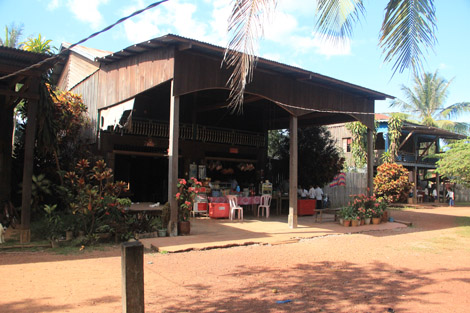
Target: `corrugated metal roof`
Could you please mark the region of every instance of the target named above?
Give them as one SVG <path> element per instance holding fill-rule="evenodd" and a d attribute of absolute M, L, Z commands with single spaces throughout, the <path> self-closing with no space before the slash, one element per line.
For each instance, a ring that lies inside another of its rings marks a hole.
<path fill-rule="evenodd" d="M 78 45 L 71 49 L 71 51 L 73 51 L 87 58 L 92 61 L 94 61 L 98 58 L 101 58 L 106 56 L 112 54 L 112 52 Z M 64 42 L 61 45 L 60 52 L 64 49 L 68 49 L 71 45 L 70 43 Z"/>
<path fill-rule="evenodd" d="M 13 48 L 2 46 L 0 46 L 0 58 L 6 60 L 6 59 L 23 63 L 32 64 L 36 63 L 50 57 L 49 55 L 39 53 L 31 52 L 20 49 Z"/>
<path fill-rule="evenodd" d="M 130 56 L 161 47 L 175 45 L 185 45 L 186 48 L 195 50 L 208 55 L 212 55 L 222 59 L 225 52 L 225 48 L 207 43 L 171 34 L 163 36 L 156 38 L 137 44 L 128 47 L 124 49 L 101 58 L 95 59 L 99 62 L 109 64 Z M 376 100 L 384 100 L 387 98 L 393 99 L 395 97 L 360 86 L 349 83 L 323 75 L 302 69 L 262 58 L 258 58 L 256 68 L 261 69 L 265 69 L 291 76 L 295 78 L 322 85 L 340 89 L 354 93 L 366 95 Z"/>

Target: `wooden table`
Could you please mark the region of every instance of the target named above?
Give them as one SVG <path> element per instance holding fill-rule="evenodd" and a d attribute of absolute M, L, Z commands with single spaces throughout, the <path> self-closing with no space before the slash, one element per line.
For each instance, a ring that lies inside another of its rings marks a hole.
<path fill-rule="evenodd" d="M 276 200 L 276 211 L 277 215 L 280 215 L 281 213 L 282 205 L 282 201 L 285 200 L 289 201 L 289 196 L 287 195 L 279 195 L 277 194 L 272 196 L 272 200 Z"/>
<path fill-rule="evenodd" d="M 339 211 L 342 209 L 338 208 L 328 208 L 324 209 L 316 210 L 315 219 L 315 221 L 316 223 L 319 215 L 320 219 L 319 221 L 321 224 L 322 220 L 322 217 L 323 213 L 329 214 L 333 214 L 334 216 L 334 221 L 337 221 L 337 218 Z"/>

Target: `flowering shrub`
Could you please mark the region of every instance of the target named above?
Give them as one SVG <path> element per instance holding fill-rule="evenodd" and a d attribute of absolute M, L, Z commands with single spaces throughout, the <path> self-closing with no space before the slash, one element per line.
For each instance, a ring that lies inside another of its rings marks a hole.
<path fill-rule="evenodd" d="M 406 201 L 406 199 L 410 189 L 414 186 L 409 180 L 409 171 L 402 166 L 395 163 L 384 163 L 377 168 L 377 174 L 374 179 L 374 192 L 377 197 L 382 197 L 389 203 L 394 203 L 400 201 Z"/>
<path fill-rule="evenodd" d="M 188 221 L 192 208 L 195 195 L 198 193 L 198 188 L 202 186 L 202 183 L 192 176 L 189 180 L 180 179 L 177 184 L 178 192 L 175 196 L 178 202 L 179 212 L 179 217 L 180 221 Z"/>
<path fill-rule="evenodd" d="M 85 159 L 81 159 L 77 164 L 74 171 L 67 172 L 64 176 L 65 189 L 69 197 L 69 205 L 73 214 L 77 215 L 82 219 L 84 230 L 89 234 L 95 233 L 97 227 L 104 224 L 108 224 L 114 220 L 123 221 L 122 215 L 124 208 L 131 206 L 131 201 L 127 198 L 119 198 L 120 194 L 127 189 L 125 182 L 107 182 L 112 176 L 112 170 L 106 167 L 106 163 L 102 160 L 97 161 L 94 167 L 90 168 L 90 162 Z"/>
<path fill-rule="evenodd" d="M 387 206 L 387 202 L 382 198 L 378 198 L 374 195 L 370 196 L 363 194 L 357 195 L 351 195 L 353 198 L 349 203 L 347 207 L 343 208 L 345 214 L 348 218 L 344 219 L 360 219 L 374 217 L 381 217 Z"/>

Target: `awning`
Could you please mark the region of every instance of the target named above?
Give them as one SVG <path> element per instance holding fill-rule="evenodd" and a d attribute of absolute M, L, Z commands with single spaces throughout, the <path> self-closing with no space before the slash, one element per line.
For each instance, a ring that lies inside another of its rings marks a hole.
<path fill-rule="evenodd" d="M 116 105 L 105 108 L 99 110 L 100 118 L 100 130 L 108 130 L 111 126 L 113 130 L 122 128 L 131 127 L 131 121 L 135 98 L 129 100 Z"/>

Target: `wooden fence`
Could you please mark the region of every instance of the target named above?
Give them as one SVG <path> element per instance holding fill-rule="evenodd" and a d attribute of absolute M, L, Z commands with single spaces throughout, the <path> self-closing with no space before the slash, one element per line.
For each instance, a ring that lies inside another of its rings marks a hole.
<path fill-rule="evenodd" d="M 323 192 L 329 197 L 331 204 L 331 208 L 336 208 L 341 207 L 347 204 L 351 199 L 350 195 L 365 193 L 367 192 L 367 173 L 358 173 L 346 172 L 346 186 L 341 186 L 329 187 L 328 185 L 323 188 Z"/>

